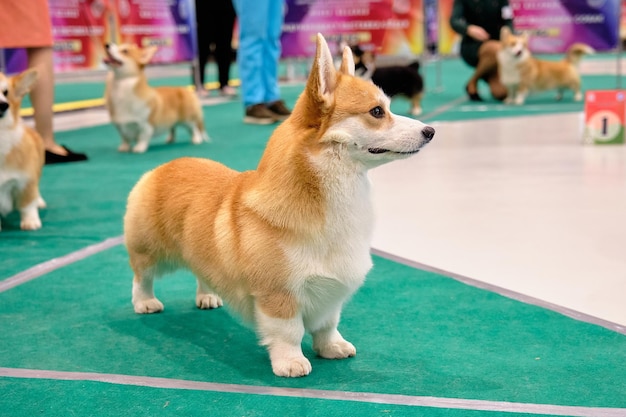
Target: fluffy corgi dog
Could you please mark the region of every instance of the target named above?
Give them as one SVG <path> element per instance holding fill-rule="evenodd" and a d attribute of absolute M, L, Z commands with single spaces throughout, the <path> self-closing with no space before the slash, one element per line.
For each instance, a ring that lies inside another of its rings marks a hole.
<path fill-rule="evenodd" d="M 421 66 L 417 60 L 408 65 L 398 65 L 382 67 L 377 67 L 375 63 L 375 58 L 374 54 L 368 51 L 363 51 L 357 44 L 351 47 L 355 63 L 355 71 L 358 76 L 364 79 L 369 79 L 378 86 L 390 97 L 401 95 L 407 97 L 411 101 L 410 114 L 414 116 L 419 116 L 422 112 L 421 102 L 423 97 L 424 87 L 423 79 L 419 71 Z"/>
<path fill-rule="evenodd" d="M 222 306 L 222 299 L 245 319 L 254 323 L 261 344 L 267 347 L 273 371 L 277 376 L 296 377 L 311 373 L 311 364 L 303 354 L 301 342 L 306 331 L 313 335 L 313 348 L 320 357 L 338 359 L 354 356 L 357 349 L 336 330 L 343 304 L 362 284 L 372 264 L 370 249 L 373 216 L 369 193 L 368 169 L 417 154 L 434 136 L 434 129 L 416 120 L 391 114 L 387 96 L 375 85 L 354 76 L 354 62 L 349 48 L 344 49 L 341 67 L 337 71 L 325 39 L 318 33 L 316 54 L 308 81 L 291 114 L 273 133 L 256 170 L 238 172 L 210 159 L 180 158 L 160 166 L 144 175 L 129 194 L 124 222 L 125 240 L 133 273 L 132 302 L 136 313 L 154 313 L 163 310 L 163 305 L 153 294 L 153 280 L 163 274 L 184 266 L 197 277 L 196 305 L 203 310 Z"/>
<path fill-rule="evenodd" d="M 39 193 L 39 183 L 45 159 L 45 148 L 42 139 L 34 129 L 25 126 L 20 116 L 20 109 L 23 97 L 29 92 L 37 79 L 37 71 L 32 69 L 12 77 L 8 77 L 0 72 L 0 216 L 5 216 L 14 210 L 19 210 L 20 216 L 20 226 L 22 230 L 36 230 L 42 227 L 38 209 L 46 206 Z"/>
<path fill-rule="evenodd" d="M 581 82 L 578 70 L 578 65 L 582 56 L 586 54 L 591 54 L 595 51 L 587 45 L 580 43 L 576 43 L 570 46 L 563 60 L 557 62 L 553 61 L 540 60 L 533 57 L 528 47 L 528 37 L 526 33 L 519 35 L 513 34 L 508 27 L 502 27 L 500 36 L 501 48 L 498 54 L 499 72 L 502 83 L 507 87 L 508 93 L 504 103 L 523 104 L 530 91 L 541 91 L 553 89 L 557 89 L 557 100 L 561 99 L 564 91 L 568 89 L 574 91 L 574 99 L 578 101 L 582 100 Z"/>
<path fill-rule="evenodd" d="M 158 87 L 154 88 L 149 85 L 144 72 L 144 68 L 152 58 L 157 50 L 154 46 L 140 48 L 132 44 L 107 44 L 105 63 L 110 69 L 107 77 L 105 97 L 106 105 L 112 122 L 120 133 L 122 142 L 118 149 L 122 152 L 132 151 L 138 153 L 146 152 L 150 140 L 154 135 L 169 131 L 168 143 L 173 142 L 175 137 L 175 127 L 180 124 L 186 126 L 192 134 L 192 143 L 199 144 L 209 139 L 204 127 L 202 107 L 194 92 L 184 87 Z"/>

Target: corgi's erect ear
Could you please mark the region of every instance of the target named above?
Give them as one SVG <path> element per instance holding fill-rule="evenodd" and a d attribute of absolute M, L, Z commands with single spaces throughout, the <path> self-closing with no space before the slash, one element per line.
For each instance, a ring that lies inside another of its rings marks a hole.
<path fill-rule="evenodd" d="M 146 65 L 149 63 L 157 51 L 158 47 L 154 45 L 143 48 L 142 51 L 140 61 L 141 64 Z"/>
<path fill-rule="evenodd" d="M 350 47 L 346 45 L 343 49 L 342 61 L 340 69 L 341 73 L 353 76 L 355 75 L 355 66 L 354 59 L 352 51 Z"/>
<path fill-rule="evenodd" d="M 21 98 L 31 91 L 33 86 L 37 80 L 38 76 L 36 69 L 32 68 L 27 70 L 26 70 L 13 78 L 13 81 L 16 95 Z"/>
<path fill-rule="evenodd" d="M 334 91 L 336 87 L 336 72 L 332 56 L 325 39 L 319 32 L 317 35 L 317 48 L 316 53 L 308 83 L 307 88 L 317 99 L 329 106 L 332 104 Z"/>

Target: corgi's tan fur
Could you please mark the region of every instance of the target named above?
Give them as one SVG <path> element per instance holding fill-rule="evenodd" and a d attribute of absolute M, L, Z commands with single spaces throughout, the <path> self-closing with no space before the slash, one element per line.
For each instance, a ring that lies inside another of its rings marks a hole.
<path fill-rule="evenodd" d="M 150 87 L 144 69 L 158 49 L 154 46 L 140 48 L 133 44 L 106 44 L 107 55 L 105 62 L 110 69 L 106 82 L 105 101 L 112 122 L 119 131 L 122 141 L 118 149 L 123 152 L 132 151 L 138 153 L 146 152 L 150 140 L 154 135 L 169 131 L 168 143 L 173 142 L 175 137 L 175 126 L 184 124 L 192 134 L 192 143 L 199 144 L 210 139 L 205 130 L 201 105 L 197 96 L 193 91 L 184 87 Z"/>
<path fill-rule="evenodd" d="M 45 207 L 45 203 L 40 194 L 39 184 L 45 159 L 45 149 L 42 138 L 34 129 L 24 125 L 20 115 L 20 110 L 23 97 L 28 93 L 37 80 L 37 72 L 33 68 L 13 77 L 8 77 L 0 72 L 0 216 L 5 216 L 14 210 L 19 210 L 20 216 L 20 226 L 22 230 L 36 230 L 42 227 L 38 209 Z"/>
<path fill-rule="evenodd" d="M 256 171 L 237 172 L 217 162 L 205 159 L 183 158 L 169 162 L 144 175 L 130 193 L 124 223 L 126 245 L 134 273 L 132 300 L 136 313 L 153 313 L 163 310 L 163 304 L 153 295 L 153 279 L 180 266 L 190 269 L 197 278 L 196 306 L 204 309 L 220 307 L 223 299 L 244 318 L 254 323 L 262 344 L 268 347 L 273 372 L 280 376 L 303 376 L 311 372 L 311 363 L 302 353 L 301 341 L 306 330 L 313 335 L 313 349 L 323 358 L 344 358 L 356 355 L 356 348 L 337 331 L 342 306 L 361 285 L 372 264 L 369 250 L 373 219 L 367 170 L 384 163 L 414 155 L 433 138 L 434 129 L 414 119 L 393 115 L 389 109 L 389 100 L 379 88 L 354 76 L 354 64 L 349 47 L 344 50 L 341 68 L 337 71 L 325 40 L 318 34 L 316 57 L 306 86 L 295 106 L 292 115 L 273 132 Z"/>
<path fill-rule="evenodd" d="M 568 89 L 574 91 L 574 99 L 578 101 L 582 100 L 581 83 L 578 67 L 581 57 L 586 54 L 591 54 L 595 51 L 589 46 L 581 43 L 572 44 L 567 51 L 563 61 L 553 61 L 541 60 L 534 57 L 528 47 L 528 36 L 526 32 L 515 36 L 508 27 L 502 27 L 500 40 L 501 46 L 498 56 L 500 78 L 503 84 L 507 87 L 508 93 L 505 103 L 523 104 L 530 91 L 557 90 L 557 99 L 561 99 L 564 91 Z"/>

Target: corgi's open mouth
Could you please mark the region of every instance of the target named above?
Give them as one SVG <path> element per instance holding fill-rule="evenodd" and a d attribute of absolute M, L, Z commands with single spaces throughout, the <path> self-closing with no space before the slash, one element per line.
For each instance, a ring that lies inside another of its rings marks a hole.
<path fill-rule="evenodd" d="M 120 66 L 123 64 L 122 61 L 119 60 L 115 58 L 107 51 L 107 53 L 103 61 L 106 65 L 115 66 Z"/>
<path fill-rule="evenodd" d="M 407 155 L 413 154 L 419 152 L 419 149 L 414 150 L 410 151 L 398 152 L 400 151 L 392 151 L 388 149 L 382 148 L 368 148 L 368 152 L 372 154 L 392 153 L 396 154 Z"/>

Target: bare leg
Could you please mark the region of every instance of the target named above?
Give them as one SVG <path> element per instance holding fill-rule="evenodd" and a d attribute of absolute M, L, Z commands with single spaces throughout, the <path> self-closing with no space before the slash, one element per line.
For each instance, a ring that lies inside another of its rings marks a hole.
<path fill-rule="evenodd" d="M 46 149 L 54 153 L 61 155 L 67 155 L 67 151 L 55 142 L 53 131 L 53 113 L 54 91 L 53 52 L 52 47 L 27 48 L 28 62 L 29 68 L 36 68 L 38 72 L 38 79 L 30 93 L 30 97 L 34 111 L 34 116 L 35 128 L 42 138 Z"/>

